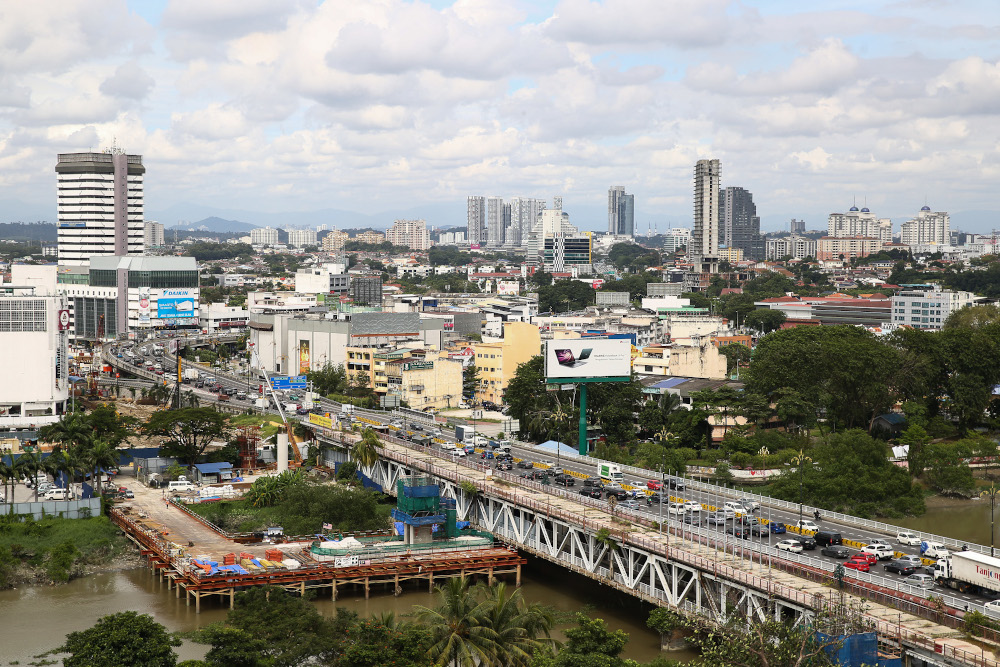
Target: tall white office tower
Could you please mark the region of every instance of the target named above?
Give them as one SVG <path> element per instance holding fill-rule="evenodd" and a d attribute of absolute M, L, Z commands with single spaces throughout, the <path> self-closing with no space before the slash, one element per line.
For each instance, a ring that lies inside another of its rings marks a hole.
<path fill-rule="evenodd" d="M 546 200 L 522 197 L 515 197 L 510 201 L 511 216 L 509 229 L 505 239 L 505 246 L 514 248 L 527 246 L 529 236 L 542 211 L 546 209 Z"/>
<path fill-rule="evenodd" d="M 721 165 L 718 159 L 706 159 L 697 161 L 694 176 L 694 219 L 690 245 L 688 249 L 689 258 L 694 265 L 694 271 L 702 273 L 714 273 L 718 271 L 719 257 L 719 190 L 721 174 Z"/>
<path fill-rule="evenodd" d="M 608 192 L 608 217 L 609 221 L 608 234 L 634 237 L 634 195 L 626 194 L 624 186 L 611 186 Z"/>
<path fill-rule="evenodd" d="M 485 243 L 487 230 L 486 225 L 486 199 L 482 196 L 468 196 L 467 201 L 468 216 L 467 229 L 467 235 L 470 245 L 478 246 Z"/>
<path fill-rule="evenodd" d="M 75 153 L 59 154 L 55 170 L 57 174 L 57 215 L 59 264 L 69 266 L 86 266 L 92 257 L 116 255 L 142 254 L 144 247 L 145 228 L 143 212 L 143 179 L 145 171 L 141 155 L 128 155 L 116 147 L 101 153 Z"/>

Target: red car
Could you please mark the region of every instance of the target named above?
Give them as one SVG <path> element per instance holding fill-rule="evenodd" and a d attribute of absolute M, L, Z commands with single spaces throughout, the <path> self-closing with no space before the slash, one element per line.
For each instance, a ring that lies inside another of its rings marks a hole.
<path fill-rule="evenodd" d="M 663 488 L 663 484 L 661 482 L 653 480 L 649 480 L 646 484 L 647 489 L 655 491 L 659 491 Z"/>
<path fill-rule="evenodd" d="M 856 560 L 852 559 L 847 561 L 843 564 L 845 568 L 853 569 L 858 571 L 865 572 L 869 572 L 870 568 L 869 563 L 865 560 Z"/>
<path fill-rule="evenodd" d="M 864 560 L 870 565 L 876 564 L 878 561 L 878 557 L 874 554 L 866 553 L 862 552 L 858 552 L 851 557 L 851 560 Z"/>

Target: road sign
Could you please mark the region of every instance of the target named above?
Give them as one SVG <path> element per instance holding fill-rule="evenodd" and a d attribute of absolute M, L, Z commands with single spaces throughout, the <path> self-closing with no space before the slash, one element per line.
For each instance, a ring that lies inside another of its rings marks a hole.
<path fill-rule="evenodd" d="M 305 375 L 301 375 L 292 377 L 284 376 L 276 376 L 269 378 L 272 388 L 276 390 L 295 389 L 306 389 L 308 383 Z"/>

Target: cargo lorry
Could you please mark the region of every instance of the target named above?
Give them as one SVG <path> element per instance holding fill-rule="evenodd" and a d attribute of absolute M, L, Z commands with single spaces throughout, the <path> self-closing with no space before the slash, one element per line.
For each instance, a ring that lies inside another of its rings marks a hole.
<path fill-rule="evenodd" d="M 475 428 L 465 425 L 457 425 L 455 428 L 456 438 L 459 442 L 468 443 L 472 443 L 475 433 Z"/>
<path fill-rule="evenodd" d="M 976 552 L 966 551 L 951 552 L 947 557 L 937 560 L 934 570 L 935 577 L 939 583 L 961 592 L 994 597 L 1000 592 L 1000 559 Z"/>
<path fill-rule="evenodd" d="M 602 463 L 597 465 L 597 473 L 599 478 L 604 482 L 611 482 L 620 485 L 623 483 L 623 475 L 619 466 L 612 464 Z"/>
<path fill-rule="evenodd" d="M 512 445 L 512 441 L 505 439 L 500 440 L 492 439 L 488 441 L 488 446 L 496 452 L 502 452 L 507 454 L 511 454 Z"/>
<path fill-rule="evenodd" d="M 197 381 L 200 376 L 199 370 L 195 369 L 188 368 L 183 370 L 182 377 L 182 382 L 185 384 L 190 384 Z"/>

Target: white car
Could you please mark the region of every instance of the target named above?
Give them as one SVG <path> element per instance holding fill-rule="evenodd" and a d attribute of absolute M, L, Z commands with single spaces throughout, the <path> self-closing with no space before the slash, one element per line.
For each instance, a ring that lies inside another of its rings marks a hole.
<path fill-rule="evenodd" d="M 910 532 L 901 532 L 896 534 L 897 543 L 913 546 L 920 546 L 921 538 L 917 534 Z"/>
<path fill-rule="evenodd" d="M 817 532 L 820 530 L 820 527 L 814 522 L 810 520 L 801 520 L 796 522 L 796 526 L 801 530 L 807 530 Z"/>
<path fill-rule="evenodd" d="M 872 545 L 880 545 L 878 544 L 889 546 L 891 547 L 891 544 L 889 540 L 881 538 L 874 538 L 869 540 L 868 540 L 867 544 Z"/>
<path fill-rule="evenodd" d="M 925 546 L 921 545 L 921 554 L 924 558 L 933 559 L 941 559 L 950 555 L 950 551 L 942 543 L 934 542 L 928 542 Z"/>
<path fill-rule="evenodd" d="M 456 457 L 466 457 L 467 455 L 464 449 L 454 448 L 449 451 L 451 456 Z"/>
<path fill-rule="evenodd" d="M 687 501 L 683 503 L 684 509 L 690 511 L 701 511 L 702 507 L 702 503 L 695 501 Z"/>
<path fill-rule="evenodd" d="M 672 502 L 667 506 L 667 510 L 669 514 L 681 515 L 684 514 L 685 510 L 684 504 L 676 502 Z"/>
<path fill-rule="evenodd" d="M 875 555 L 880 560 L 891 560 L 894 556 L 894 552 L 891 546 L 883 544 L 868 544 L 863 547 L 860 552 Z"/>
<path fill-rule="evenodd" d="M 747 509 L 742 505 L 744 504 L 734 501 L 729 501 L 724 504 L 724 509 L 729 511 L 736 515 L 741 515 L 747 512 Z"/>
<path fill-rule="evenodd" d="M 802 545 L 799 541 L 790 539 L 778 541 L 775 545 L 777 549 L 797 553 L 801 553 L 803 549 Z"/>
<path fill-rule="evenodd" d="M 995 600 L 985 603 L 985 611 L 986 615 L 992 618 L 996 619 L 1000 619 L 1000 600 Z"/>

